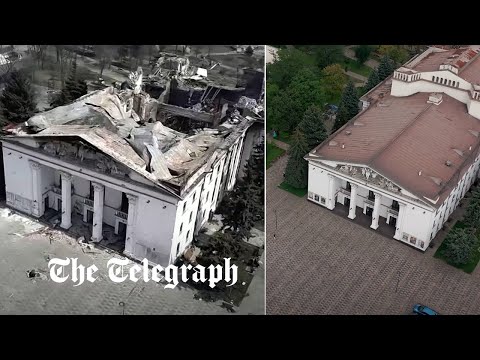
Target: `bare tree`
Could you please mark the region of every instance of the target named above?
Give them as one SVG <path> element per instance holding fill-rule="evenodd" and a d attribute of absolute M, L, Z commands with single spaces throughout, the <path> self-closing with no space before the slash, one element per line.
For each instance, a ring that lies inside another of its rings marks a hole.
<path fill-rule="evenodd" d="M 59 67 L 61 86 L 63 90 L 65 79 L 65 75 L 68 69 L 69 61 L 69 59 L 71 64 L 71 60 L 73 57 L 73 53 L 68 50 L 67 49 L 64 45 L 55 45 L 57 58 L 57 62 L 59 65 Z"/>
<path fill-rule="evenodd" d="M 46 55 L 48 45 L 29 45 L 28 48 L 29 51 L 32 56 L 37 63 L 39 66 L 40 64 L 40 66 L 42 70 L 44 66 L 44 62 Z"/>
<path fill-rule="evenodd" d="M 119 46 L 117 45 L 95 45 L 94 50 L 95 48 L 95 54 L 99 61 L 100 69 L 99 77 L 103 77 L 103 72 L 106 66 L 110 66 L 110 65 L 112 61 L 119 51 Z"/>

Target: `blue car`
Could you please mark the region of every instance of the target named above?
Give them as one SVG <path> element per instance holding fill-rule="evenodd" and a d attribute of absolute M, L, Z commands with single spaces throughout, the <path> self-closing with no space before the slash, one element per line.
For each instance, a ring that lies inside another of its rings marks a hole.
<path fill-rule="evenodd" d="M 416 304 L 413 308 L 413 312 L 418 315 L 440 315 L 436 311 L 426 306 L 420 304 Z"/>

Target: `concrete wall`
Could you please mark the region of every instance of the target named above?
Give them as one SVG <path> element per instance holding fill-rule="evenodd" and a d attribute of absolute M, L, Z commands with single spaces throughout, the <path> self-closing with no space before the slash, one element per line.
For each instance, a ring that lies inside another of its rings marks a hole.
<path fill-rule="evenodd" d="M 179 201 L 176 210 L 176 218 L 172 244 L 171 249 L 171 261 L 173 262 L 178 256 L 182 254 L 186 247 L 192 242 L 199 210 L 200 199 L 203 185 L 203 181 L 202 181 L 193 188 L 188 197 L 186 197 L 183 201 Z"/>
<path fill-rule="evenodd" d="M 431 93 L 434 92 L 444 93 L 467 105 L 468 113 L 476 118 L 480 119 L 480 102 L 477 100 L 472 100 L 470 96 L 470 89 L 472 89 L 472 85 L 457 75 L 448 71 L 434 71 L 430 72 L 425 72 L 420 74 L 420 80 L 410 82 L 406 82 L 393 78 L 392 81 L 391 95 L 400 97 L 413 95 L 419 92 Z M 459 87 L 453 87 L 431 81 L 433 77 L 438 77 L 442 79 L 459 82 Z"/>
<path fill-rule="evenodd" d="M 145 196 L 138 196 L 137 204 L 133 235 L 132 233 L 134 243 L 133 248 L 133 255 L 140 260 L 146 258 L 151 261 L 162 266 L 167 266 L 169 263 L 177 208 L 175 205 Z"/>
<path fill-rule="evenodd" d="M 259 122 L 253 124 L 247 131 L 245 137 L 241 158 L 239 166 L 238 174 L 238 178 L 242 178 L 244 176 L 244 172 L 247 162 L 250 157 L 252 152 L 255 145 L 260 142 L 262 137 L 265 135 L 264 130 L 264 124 Z"/>
<path fill-rule="evenodd" d="M 427 248 L 431 238 L 432 225 L 434 221 L 435 211 L 427 206 L 423 206 L 416 203 L 400 194 L 393 194 L 384 189 L 375 188 L 350 179 L 340 174 L 331 171 L 311 163 L 309 163 L 308 194 L 308 199 L 329 209 L 333 209 L 336 204 L 335 199 L 337 203 L 345 204 L 346 195 L 340 189 L 346 189 L 347 181 L 358 185 L 357 189 L 356 206 L 363 212 L 365 212 L 365 201 L 368 199 L 369 191 L 379 192 L 381 195 L 379 214 L 386 221 L 389 216 L 388 210 L 391 206 L 394 199 L 405 204 L 403 220 L 397 219 L 402 215 L 395 216 L 400 227 L 401 241 L 423 250 Z M 333 198 L 329 192 L 330 181 L 329 174 L 333 174 Z M 412 237 L 416 238 L 415 243 L 411 243 Z M 405 233 L 405 239 L 402 238 Z"/>
<path fill-rule="evenodd" d="M 17 195 L 29 200 L 33 200 L 32 175 L 32 170 L 28 162 L 29 158 L 20 152 L 4 148 L 3 154 L 4 158 L 5 179 L 6 191 Z M 27 213 L 31 213 L 29 209 Z"/>

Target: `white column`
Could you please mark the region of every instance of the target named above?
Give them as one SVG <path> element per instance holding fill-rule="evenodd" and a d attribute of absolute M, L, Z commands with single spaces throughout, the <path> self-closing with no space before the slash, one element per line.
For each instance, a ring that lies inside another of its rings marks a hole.
<path fill-rule="evenodd" d="M 41 182 L 41 169 L 40 164 L 34 161 L 30 160 L 29 159 L 29 163 L 32 170 L 32 183 L 33 187 L 32 196 L 33 200 L 32 205 L 32 215 L 36 217 L 40 217 L 43 213 L 42 201 Z"/>
<path fill-rule="evenodd" d="M 402 240 L 402 225 L 405 214 L 405 209 L 406 205 L 402 203 L 399 202 L 399 209 L 396 224 L 396 229 L 395 233 L 394 238 L 398 240 Z"/>
<path fill-rule="evenodd" d="M 372 223 L 370 227 L 373 229 L 377 229 L 379 225 L 378 226 L 379 218 L 379 214 L 381 199 L 381 194 L 375 192 L 374 195 L 375 195 L 374 208 L 372 215 Z"/>
<path fill-rule="evenodd" d="M 335 179 L 333 175 L 332 174 L 328 174 L 329 181 L 328 200 L 327 208 L 331 210 L 333 210 L 335 207 L 335 189 L 334 184 L 335 186 Z"/>
<path fill-rule="evenodd" d="M 348 218 L 353 219 L 351 220 L 355 219 L 356 215 L 356 205 L 357 191 L 357 187 L 359 187 L 355 184 L 351 184 L 350 203 L 349 213 Z"/>
<path fill-rule="evenodd" d="M 104 185 L 97 183 L 93 183 L 94 191 L 94 209 L 93 222 L 92 235 L 91 240 L 94 242 L 100 242 L 103 238 L 102 225 L 103 227 L 103 218 L 104 196 Z"/>
<path fill-rule="evenodd" d="M 134 229 L 136 217 L 137 209 L 138 197 L 130 194 L 126 194 L 129 202 L 127 222 L 126 237 L 125 244 L 125 248 L 124 252 L 128 254 L 133 254 L 134 246 L 135 245 L 134 238 Z"/>
<path fill-rule="evenodd" d="M 71 218 L 72 209 L 71 202 L 71 195 L 72 175 L 68 173 L 61 171 L 62 191 L 62 216 L 61 227 L 65 229 L 69 229 L 72 225 Z"/>

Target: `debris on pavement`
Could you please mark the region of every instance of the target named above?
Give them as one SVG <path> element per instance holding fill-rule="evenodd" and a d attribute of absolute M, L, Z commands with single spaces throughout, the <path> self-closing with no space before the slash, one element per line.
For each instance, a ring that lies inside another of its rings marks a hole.
<path fill-rule="evenodd" d="M 46 280 L 49 278 L 43 273 L 42 273 L 43 271 L 35 269 L 31 269 L 26 271 L 27 277 L 31 279 L 38 278 L 40 278 L 40 280 Z"/>

